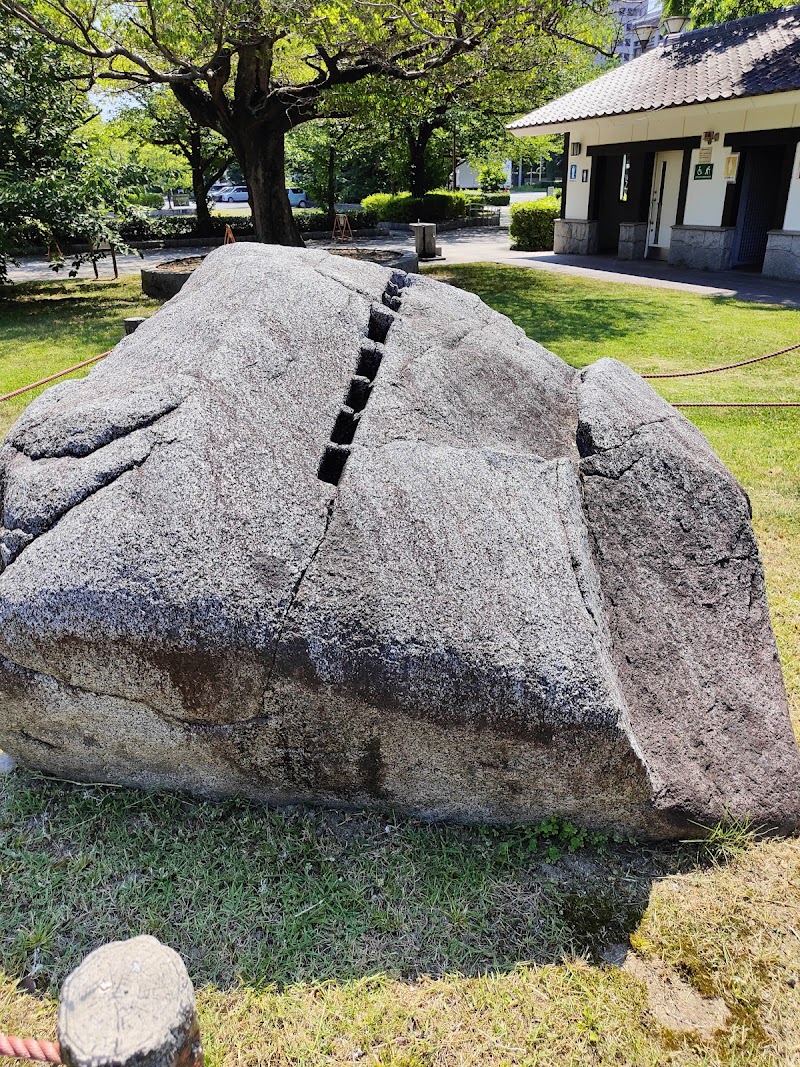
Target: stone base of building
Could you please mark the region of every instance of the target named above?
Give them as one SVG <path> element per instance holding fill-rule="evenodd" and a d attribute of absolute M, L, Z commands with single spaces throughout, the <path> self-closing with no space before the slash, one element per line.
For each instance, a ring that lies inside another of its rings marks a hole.
<path fill-rule="evenodd" d="M 645 258 L 647 241 L 647 222 L 630 223 L 622 221 L 619 228 L 620 232 L 617 258 L 621 260 L 636 260 Z"/>
<path fill-rule="evenodd" d="M 800 280 L 800 232 L 776 230 L 768 233 L 767 249 L 762 272 L 764 276 L 794 280 Z"/>
<path fill-rule="evenodd" d="M 677 225 L 672 227 L 669 260 L 670 265 L 714 271 L 724 271 L 732 268 L 732 252 L 735 229 L 731 227 Z"/>
<path fill-rule="evenodd" d="M 587 255 L 596 254 L 598 250 L 598 221 L 559 219 L 555 221 L 554 236 L 554 252 L 558 254 L 577 255 Z"/>

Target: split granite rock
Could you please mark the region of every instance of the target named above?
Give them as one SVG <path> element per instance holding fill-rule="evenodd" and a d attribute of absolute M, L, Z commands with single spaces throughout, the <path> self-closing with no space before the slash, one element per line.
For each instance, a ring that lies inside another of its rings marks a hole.
<path fill-rule="evenodd" d="M 594 827 L 658 837 L 681 836 L 730 813 L 786 830 L 799 822 L 800 772 L 746 496 L 695 428 L 625 366 L 604 358 L 578 373 L 473 296 L 437 282 L 318 252 L 237 243 L 213 252 L 181 291 L 83 380 L 52 387 L 28 408 L 3 443 L 0 602 L 0 747 L 29 765 L 67 777 L 267 800 L 392 808 L 434 818 L 527 822 L 555 813 Z"/>

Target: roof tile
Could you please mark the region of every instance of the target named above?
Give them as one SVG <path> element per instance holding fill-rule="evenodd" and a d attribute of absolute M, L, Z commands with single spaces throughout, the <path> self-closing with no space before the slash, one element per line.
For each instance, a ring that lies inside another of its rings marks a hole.
<path fill-rule="evenodd" d="M 800 5 L 695 30 L 665 43 L 510 124 L 508 129 L 515 130 L 634 112 L 641 112 L 715 100 L 754 96 L 800 89 Z"/>

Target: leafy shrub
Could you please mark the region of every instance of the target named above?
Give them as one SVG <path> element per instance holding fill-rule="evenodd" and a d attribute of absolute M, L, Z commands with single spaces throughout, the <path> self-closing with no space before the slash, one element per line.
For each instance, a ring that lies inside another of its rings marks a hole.
<path fill-rule="evenodd" d="M 150 192 L 142 191 L 130 197 L 131 203 L 142 207 L 159 209 L 163 207 L 164 202 L 164 198 L 162 194 L 154 192 Z"/>
<path fill-rule="evenodd" d="M 320 209 L 296 209 L 293 214 L 301 232 L 305 233 L 319 231 L 330 231 L 332 227 L 327 211 Z M 372 210 L 362 209 L 347 211 L 351 226 L 354 230 L 374 226 L 376 222 L 376 213 Z"/>
<path fill-rule="evenodd" d="M 485 193 L 480 198 L 481 202 L 488 206 L 508 206 L 510 203 L 510 192 L 496 192 L 494 193 Z"/>
<path fill-rule="evenodd" d="M 325 210 L 317 208 L 301 208 L 293 211 L 295 221 L 302 234 L 315 231 L 322 231 L 330 228 L 328 215 Z"/>
<path fill-rule="evenodd" d="M 498 192 L 506 183 L 508 179 L 505 169 L 501 162 L 492 159 L 484 161 L 478 170 L 478 180 L 481 190 L 490 193 Z"/>
<path fill-rule="evenodd" d="M 193 233 L 196 222 L 195 216 L 153 216 L 143 208 L 131 205 L 119 216 L 118 227 L 121 236 L 124 240 L 131 241 L 153 240 L 183 236 L 189 236 Z"/>
<path fill-rule="evenodd" d="M 362 209 L 374 214 L 377 219 L 381 221 L 386 221 L 390 218 L 386 213 L 389 204 L 396 199 L 393 194 L 387 193 L 374 193 L 364 198 L 361 203 Z"/>
<path fill-rule="evenodd" d="M 406 223 L 419 221 L 436 222 L 466 217 L 468 210 L 469 197 L 462 191 L 433 190 L 420 197 L 413 197 L 408 191 L 394 195 L 383 193 L 373 194 L 362 201 L 362 208 L 374 213 L 380 221 L 390 221 Z"/>
<path fill-rule="evenodd" d="M 553 249 L 554 233 L 554 222 L 560 217 L 561 205 L 560 199 L 556 197 L 548 197 L 542 199 L 516 204 L 511 207 L 510 235 L 516 249 L 528 251 L 549 251 Z"/>
<path fill-rule="evenodd" d="M 367 228 L 371 228 L 375 226 L 378 220 L 375 211 L 365 209 L 354 209 L 347 212 L 351 225 L 353 229 Z"/>

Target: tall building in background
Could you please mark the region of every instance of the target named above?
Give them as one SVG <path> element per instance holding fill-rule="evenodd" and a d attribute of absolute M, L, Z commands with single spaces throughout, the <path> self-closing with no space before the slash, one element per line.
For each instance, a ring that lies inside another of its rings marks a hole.
<path fill-rule="evenodd" d="M 641 53 L 641 48 L 634 29 L 635 25 L 652 25 L 657 28 L 651 40 L 650 47 L 659 41 L 658 26 L 661 20 L 662 10 L 662 0 L 616 0 L 613 6 L 616 11 L 622 30 L 620 41 L 615 51 L 623 63 L 635 58 Z"/>

